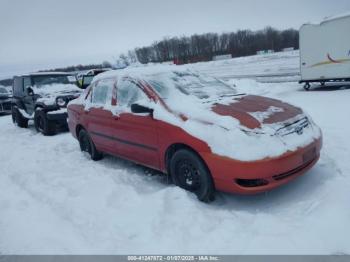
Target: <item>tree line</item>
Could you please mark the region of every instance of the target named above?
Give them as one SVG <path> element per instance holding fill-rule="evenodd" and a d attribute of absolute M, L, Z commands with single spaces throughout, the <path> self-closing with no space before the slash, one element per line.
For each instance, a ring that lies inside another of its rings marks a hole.
<path fill-rule="evenodd" d="M 75 72 L 98 68 L 122 68 L 135 63 L 139 62 L 144 64 L 152 62 L 154 63 L 172 61 L 180 64 L 212 60 L 214 56 L 219 55 L 229 54 L 233 57 L 237 57 L 253 55 L 260 50 L 269 50 L 280 51 L 284 48 L 290 48 L 299 49 L 299 35 L 298 31 L 294 29 L 278 30 L 271 27 L 264 28 L 266 29 L 256 31 L 248 30 L 239 30 L 235 32 L 224 33 L 220 34 L 216 33 L 196 34 L 190 36 L 174 37 L 167 37 L 159 41 L 155 41 L 152 45 L 138 48 L 129 51 L 125 54 L 122 54 L 115 60 L 113 65 L 106 61 L 100 64 L 80 65 L 52 69 L 43 71 L 52 71 Z M 7 85 L 11 84 L 13 79 L 0 80 L 0 84 Z"/>
<path fill-rule="evenodd" d="M 41 70 L 38 72 L 76 72 L 89 70 L 93 69 L 112 68 L 112 64 L 110 62 L 106 61 L 102 62 L 104 63 L 99 64 L 77 65 L 64 67 L 46 70 Z"/>
<path fill-rule="evenodd" d="M 107 61 L 105 61 L 100 64 L 96 64 L 80 65 L 82 64 L 70 66 L 58 68 L 44 70 L 40 70 L 37 72 L 70 72 L 68 73 L 76 72 L 85 71 L 93 69 L 111 68 L 113 67 L 111 63 Z M 9 79 L 4 79 L 0 80 L 0 85 L 9 86 L 11 86 L 13 82 L 13 79 L 11 78 Z"/>
<path fill-rule="evenodd" d="M 236 32 L 218 34 L 216 33 L 196 34 L 189 36 L 166 38 L 160 41 L 156 41 L 152 45 L 134 49 L 134 53 L 129 51 L 128 55 L 121 55 L 120 60 L 128 62 L 126 57 L 135 54 L 140 63 L 174 61 L 181 63 L 186 63 L 202 61 L 208 61 L 212 60 L 213 56 L 226 54 L 230 54 L 234 57 L 253 55 L 260 50 L 269 50 L 280 51 L 284 48 L 292 47 L 295 49 L 299 49 L 299 34 L 297 30 L 293 29 L 282 30 L 277 30 L 271 27 L 266 28 L 258 31 L 244 30 L 240 30 Z"/>

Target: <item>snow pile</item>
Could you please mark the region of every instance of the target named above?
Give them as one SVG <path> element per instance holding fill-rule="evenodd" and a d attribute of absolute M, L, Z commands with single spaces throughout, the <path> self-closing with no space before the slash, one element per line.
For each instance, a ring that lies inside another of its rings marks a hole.
<path fill-rule="evenodd" d="M 270 83 L 275 82 L 287 82 L 300 80 L 300 65 L 299 50 L 283 52 L 278 52 L 271 54 L 242 57 L 219 61 L 201 62 L 193 64 L 185 65 L 182 67 L 186 67 L 204 74 L 227 80 L 238 79 L 252 79 L 261 82 L 266 82 Z"/>

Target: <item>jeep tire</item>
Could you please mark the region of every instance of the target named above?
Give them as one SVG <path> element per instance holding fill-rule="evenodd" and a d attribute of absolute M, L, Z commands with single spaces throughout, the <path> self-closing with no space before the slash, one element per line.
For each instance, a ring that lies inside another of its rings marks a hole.
<path fill-rule="evenodd" d="M 36 109 L 34 115 L 34 124 L 37 131 L 42 133 L 45 136 L 51 136 L 56 134 L 56 123 L 53 121 L 48 120 L 47 117 L 46 112 L 41 109 Z"/>
<path fill-rule="evenodd" d="M 17 125 L 18 127 L 23 128 L 28 128 L 28 119 L 27 119 L 24 117 L 22 115 L 17 107 L 18 106 L 13 106 L 12 109 L 12 119 L 13 123 Z"/>

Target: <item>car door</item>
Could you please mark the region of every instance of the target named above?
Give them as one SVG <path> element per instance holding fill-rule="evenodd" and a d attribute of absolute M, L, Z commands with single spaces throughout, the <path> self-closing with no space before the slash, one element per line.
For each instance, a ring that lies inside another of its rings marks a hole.
<path fill-rule="evenodd" d="M 150 101 L 150 100 L 141 88 L 135 83 L 127 79 L 120 79 L 117 84 L 116 99 L 116 105 L 114 111 L 117 116 L 113 122 L 113 128 L 115 136 L 115 142 L 118 154 L 129 159 L 154 168 L 159 168 L 158 141 L 158 137 L 156 121 L 150 114 L 136 114 L 131 112 L 131 105 L 141 100 L 144 101 Z"/>
<path fill-rule="evenodd" d="M 35 100 L 35 95 L 31 94 L 29 94 L 27 88 L 32 88 L 32 82 L 30 77 L 29 76 L 25 76 L 24 78 L 23 76 L 23 86 L 24 94 L 23 101 L 25 106 L 25 110 L 29 115 L 33 114 L 34 110 Z"/>
<path fill-rule="evenodd" d="M 111 79 L 105 79 L 99 81 L 93 85 L 89 94 L 87 98 L 83 113 L 84 122 L 86 123 L 88 131 L 92 139 L 98 150 L 114 154 L 116 153 L 112 137 L 113 133 L 113 127 L 112 123 L 114 120 L 113 116 L 111 112 L 111 107 L 113 87 L 114 81 Z"/>

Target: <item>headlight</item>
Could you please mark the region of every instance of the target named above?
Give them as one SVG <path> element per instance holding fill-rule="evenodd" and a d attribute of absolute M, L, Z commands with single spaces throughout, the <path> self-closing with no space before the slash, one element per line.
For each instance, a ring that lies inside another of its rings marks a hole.
<path fill-rule="evenodd" d="M 58 97 L 56 100 L 56 104 L 60 107 L 64 107 L 68 104 L 67 103 L 66 99 L 62 98 L 63 97 Z"/>

